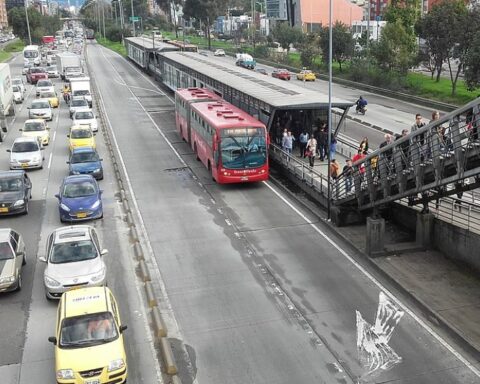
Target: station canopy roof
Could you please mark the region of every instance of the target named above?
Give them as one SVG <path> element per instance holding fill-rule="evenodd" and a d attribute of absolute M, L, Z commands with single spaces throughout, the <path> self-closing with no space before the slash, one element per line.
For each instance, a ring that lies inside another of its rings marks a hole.
<path fill-rule="evenodd" d="M 258 73 L 252 70 L 245 69 L 212 57 L 205 56 L 192 52 L 164 52 L 163 56 L 177 63 L 197 71 L 214 80 L 220 82 L 261 101 L 270 106 L 277 109 L 324 109 L 328 108 L 328 98 L 327 87 L 325 86 L 325 93 L 307 88 L 299 81 L 285 81 Z M 332 97 L 332 107 L 344 109 L 353 105 L 354 102 L 341 99 L 336 97 Z M 291 76 L 296 79 L 295 73 Z"/>

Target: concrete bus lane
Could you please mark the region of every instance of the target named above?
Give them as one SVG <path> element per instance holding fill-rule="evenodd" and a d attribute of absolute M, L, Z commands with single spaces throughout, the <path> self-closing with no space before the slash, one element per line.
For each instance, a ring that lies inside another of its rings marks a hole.
<path fill-rule="evenodd" d="M 137 72 L 133 66 L 109 51 L 93 46 L 89 48 L 90 60 L 107 96 L 122 94 L 126 102 L 107 105 L 125 161 L 142 216 L 176 316 L 199 383 L 244 382 L 246 375 L 253 382 L 312 382 L 313 378 L 332 382 L 336 380 L 369 382 L 380 381 L 414 382 L 421 376 L 422 383 L 477 383 L 480 372 L 409 308 L 390 292 L 391 287 L 381 282 L 351 256 L 352 251 L 319 223 L 315 217 L 299 208 L 277 191 L 270 183 L 235 186 L 220 186 L 212 182 L 206 170 L 194 160 L 194 156 L 175 133 L 173 115 L 167 107 L 165 97 L 156 100 L 163 110 L 152 113 L 156 126 L 140 113 L 154 108 L 145 91 L 156 88 Z M 169 139 L 198 178 L 201 184 L 191 178 L 182 161 L 178 161 L 161 134 Z M 114 114 L 116 108 L 129 109 L 117 118 Z M 128 128 L 135 117 L 137 122 L 135 132 Z M 143 100 L 147 106 L 139 108 L 137 100 Z M 114 82 L 105 79 L 107 74 L 114 77 Z"/>
<path fill-rule="evenodd" d="M 57 301 L 46 301 L 43 284 L 43 276 L 44 264 L 37 261 L 37 257 L 45 254 L 45 242 L 48 235 L 55 229 L 61 226 L 58 216 L 58 203 L 55 195 L 64 176 L 68 175 L 68 141 L 67 134 L 71 124 L 67 108 L 62 99 L 60 108 L 55 110 L 55 119 L 49 124 L 51 128 L 51 142 L 45 152 L 45 164 L 43 170 L 29 172 L 33 185 L 33 198 L 29 215 L 2 219 L 2 227 L 12 227 L 18 229 L 24 236 L 29 257 L 24 276 L 24 287 L 20 293 L 2 295 L 2 311 L 0 311 L 0 338 L 2 345 L 8 346 L 0 351 L 0 370 L 3 384 L 55 382 L 54 347 L 46 339 L 54 333 Z M 108 283 L 118 300 L 123 323 L 129 325 L 125 337 L 129 375 L 129 381 L 136 383 L 147 383 L 160 382 L 158 366 L 148 328 L 148 321 L 136 279 L 135 268 L 132 257 L 131 247 L 117 196 L 118 192 L 111 163 L 101 135 L 96 136 L 99 154 L 104 160 L 105 179 L 99 183 L 104 192 L 102 198 L 104 206 L 104 219 L 86 223 L 95 227 L 99 234 L 103 247 L 109 249 L 109 253 L 106 257 Z M 17 115 L 15 125 L 9 132 L 6 142 L 2 144 L 0 148 L 8 148 L 16 137 L 20 135 L 19 129 L 28 116 L 25 108 Z M 8 170 L 8 154 L 0 149 L 0 164 L 5 164 Z M 29 105 L 34 96 L 32 92 L 28 100 L 23 101 L 25 106 Z M 55 80 L 57 92 L 62 85 L 60 80 Z"/>

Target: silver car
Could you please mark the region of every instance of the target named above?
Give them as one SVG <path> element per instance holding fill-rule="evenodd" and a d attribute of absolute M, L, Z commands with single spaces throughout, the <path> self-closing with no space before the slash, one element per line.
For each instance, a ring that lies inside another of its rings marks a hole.
<path fill-rule="evenodd" d="M 79 111 L 89 111 L 91 110 L 88 102 L 84 97 L 80 97 L 76 96 L 78 97 L 73 97 L 71 101 L 70 102 L 69 110 L 70 118 L 72 118 L 75 113 Z"/>
<path fill-rule="evenodd" d="M 55 89 L 53 84 L 51 80 L 38 80 L 37 84 L 36 85 L 36 96 L 39 96 L 41 92 L 45 92 L 46 91 L 51 92 L 55 92 Z"/>
<path fill-rule="evenodd" d="M 14 142 L 11 148 L 6 151 L 10 153 L 10 170 L 21 169 L 43 168 L 43 163 L 44 157 L 42 151 L 44 149 L 40 143 L 37 137 L 18 137 Z"/>
<path fill-rule="evenodd" d="M 49 78 L 58 78 L 59 76 L 58 70 L 56 66 L 52 65 L 54 66 L 48 66 L 46 69 L 47 73 Z"/>
<path fill-rule="evenodd" d="M 39 118 L 45 119 L 52 122 L 53 116 L 52 108 L 48 99 L 36 99 L 38 100 L 33 100 L 31 105 L 32 106 L 28 107 L 29 111 L 29 117 L 30 119 Z"/>
<path fill-rule="evenodd" d="M 73 114 L 72 120 L 73 118 L 73 125 L 89 125 L 94 133 L 98 131 L 98 123 L 96 117 L 92 111 L 78 111 Z"/>
<path fill-rule="evenodd" d="M 18 86 L 23 94 L 24 92 L 25 94 L 25 90 L 26 92 L 25 84 L 22 78 L 18 77 L 14 77 L 13 79 L 12 77 L 12 85 L 14 86 Z"/>
<path fill-rule="evenodd" d="M 106 282 L 106 266 L 103 260 L 104 255 L 109 252 L 105 249 L 101 249 L 96 231 L 93 227 L 86 225 L 74 225 L 76 226 L 62 227 L 57 229 L 51 233 L 47 239 L 46 252 L 45 256 L 40 257 L 39 260 L 47 264 L 44 273 L 44 279 L 45 291 L 47 299 L 59 299 L 65 291 L 79 287 L 103 286 Z"/>
<path fill-rule="evenodd" d="M 22 268 L 26 263 L 26 257 L 25 244 L 21 235 L 21 234 L 10 228 L 2 228 L 0 231 L 0 292 L 19 290 L 22 288 Z"/>

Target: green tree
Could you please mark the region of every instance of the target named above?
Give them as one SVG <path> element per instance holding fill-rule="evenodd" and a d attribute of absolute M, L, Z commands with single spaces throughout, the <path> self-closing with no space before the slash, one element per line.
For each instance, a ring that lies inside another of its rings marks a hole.
<path fill-rule="evenodd" d="M 49 35 L 54 35 L 57 30 L 61 29 L 63 22 L 56 16 L 46 16 L 42 15 L 36 10 L 31 7 L 27 9 L 31 34 L 32 42 L 39 43 L 41 40 L 42 36 Z M 27 42 L 28 40 L 28 31 L 26 22 L 25 11 L 24 7 L 14 7 L 8 11 L 8 20 L 13 29 L 13 33 L 18 36 L 23 40 Z"/>
<path fill-rule="evenodd" d="M 333 42 L 332 49 L 332 60 L 338 62 L 341 72 L 342 70 L 342 63 L 351 58 L 353 53 L 354 43 L 349 27 L 341 22 L 336 21 L 332 28 L 332 38 Z M 327 62 L 329 54 L 329 27 L 323 27 L 320 31 L 320 48 L 325 62 Z"/>
<path fill-rule="evenodd" d="M 464 65 L 464 79 L 468 90 L 472 91 L 479 87 L 480 87 L 480 31 L 475 34 L 474 39 L 474 43 L 470 49 L 466 57 Z"/>
<path fill-rule="evenodd" d="M 395 71 L 405 75 L 414 62 L 416 57 L 416 44 L 409 39 L 409 34 L 400 20 L 399 21 L 387 23 L 383 30 L 379 41 L 372 44 L 371 51 L 379 67 L 391 71 Z"/>
<path fill-rule="evenodd" d="M 292 27 L 286 23 L 282 23 L 278 22 L 275 26 L 272 32 L 274 39 L 280 44 L 282 48 L 288 52 L 290 48 L 290 45 L 294 45 L 302 41 L 303 35 L 301 29 Z"/>
<path fill-rule="evenodd" d="M 300 59 L 303 67 L 312 68 L 315 59 L 319 54 L 319 48 L 318 50 L 319 42 L 318 44 L 319 37 L 314 34 L 305 35 L 299 45 L 300 55 Z"/>

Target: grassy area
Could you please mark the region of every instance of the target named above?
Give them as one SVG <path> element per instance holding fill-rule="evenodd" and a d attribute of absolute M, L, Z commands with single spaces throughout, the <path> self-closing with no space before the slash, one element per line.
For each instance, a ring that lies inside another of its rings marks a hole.
<path fill-rule="evenodd" d="M 3 51 L 5 50 L 0 50 L 0 62 L 4 62 L 6 61 L 12 56 L 11 53 L 7 52 Z"/>
<path fill-rule="evenodd" d="M 123 44 L 119 42 L 113 42 L 105 38 L 103 38 L 97 37 L 96 40 L 98 43 L 122 55 L 123 56 L 127 56 L 127 53 L 125 48 Z"/>
<path fill-rule="evenodd" d="M 18 39 L 10 43 L 5 46 L 4 51 L 9 52 L 21 52 L 25 46 L 25 45 L 23 41 Z"/>

